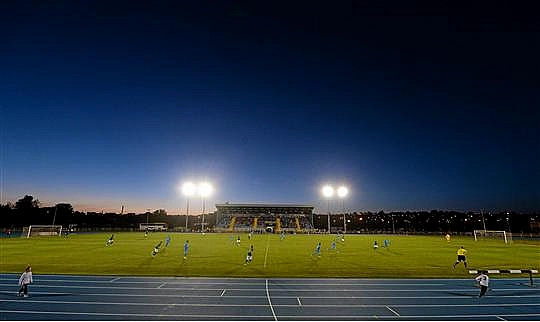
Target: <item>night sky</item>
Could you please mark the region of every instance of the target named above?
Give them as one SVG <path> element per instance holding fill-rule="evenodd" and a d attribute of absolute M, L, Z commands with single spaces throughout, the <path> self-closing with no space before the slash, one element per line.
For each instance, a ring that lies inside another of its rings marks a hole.
<path fill-rule="evenodd" d="M 185 213 L 185 200 L 177 188 L 185 180 L 213 182 L 216 192 L 206 203 L 283 203 L 310 204 L 325 212 L 326 204 L 319 192 L 322 184 L 346 185 L 351 189 L 344 208 L 355 211 L 446 209 L 464 211 L 496 210 L 540 211 L 540 29 L 534 9 L 493 2 L 452 8 L 453 2 L 296 2 L 292 4 L 270 1 L 203 2 L 195 1 L 13 1 L 0 4 L 0 75 L 1 203 L 13 202 L 29 193 L 46 205 L 69 201 L 78 210 L 133 211 L 162 208 L 173 214 Z M 201 211 L 201 199 L 192 201 L 193 212 Z M 334 199 L 331 210 L 341 210 L 342 204 Z"/>

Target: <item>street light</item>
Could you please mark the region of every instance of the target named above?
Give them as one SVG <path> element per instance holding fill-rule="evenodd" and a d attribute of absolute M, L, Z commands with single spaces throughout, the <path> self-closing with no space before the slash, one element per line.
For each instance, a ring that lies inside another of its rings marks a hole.
<path fill-rule="evenodd" d="M 182 186 L 181 190 L 183 195 L 186 196 L 186 212 L 185 229 L 187 233 L 188 227 L 189 205 L 189 197 L 193 196 L 196 192 L 197 191 L 197 187 L 191 182 L 185 182 Z"/>
<path fill-rule="evenodd" d="M 322 195 L 326 198 L 327 198 L 328 213 L 327 217 L 328 221 L 328 233 L 330 233 L 330 199 L 333 197 L 334 193 L 334 189 L 332 186 L 326 185 L 322 187 Z"/>
<path fill-rule="evenodd" d="M 337 189 L 337 194 L 340 199 L 342 199 L 342 207 L 343 217 L 344 233 L 346 233 L 346 219 L 344 203 L 344 199 L 348 194 L 349 191 L 348 191 L 347 187 L 343 186 L 342 186 Z"/>
<path fill-rule="evenodd" d="M 197 188 L 198 195 L 201 196 L 203 202 L 202 219 L 201 228 L 202 232 L 204 232 L 204 228 L 205 202 L 205 198 L 209 197 L 213 192 L 213 187 L 210 183 L 206 182 L 200 182 Z"/>

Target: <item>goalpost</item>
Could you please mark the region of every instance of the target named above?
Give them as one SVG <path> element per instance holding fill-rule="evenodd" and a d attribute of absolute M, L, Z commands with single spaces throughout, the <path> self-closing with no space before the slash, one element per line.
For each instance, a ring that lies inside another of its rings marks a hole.
<path fill-rule="evenodd" d="M 511 243 L 512 241 L 512 236 L 511 232 L 502 231 L 480 230 L 474 230 L 474 235 L 475 241 L 479 241 L 477 240 L 481 238 L 495 239 L 499 239 L 504 240 L 505 243 Z"/>
<path fill-rule="evenodd" d="M 30 225 L 32 226 L 23 227 L 23 231 L 21 237 L 25 238 L 29 238 L 32 236 L 61 236 L 62 229 L 62 225 Z"/>

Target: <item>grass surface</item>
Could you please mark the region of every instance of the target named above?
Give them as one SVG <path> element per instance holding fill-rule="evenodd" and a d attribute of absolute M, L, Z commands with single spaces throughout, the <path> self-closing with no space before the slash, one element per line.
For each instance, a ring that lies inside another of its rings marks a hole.
<path fill-rule="evenodd" d="M 508 245 L 499 240 L 484 240 L 476 242 L 472 237 L 454 238 L 449 242 L 438 236 L 347 235 L 344 243 L 337 242 L 338 253 L 328 250 L 336 235 L 289 235 L 282 241 L 278 235 L 254 235 L 250 241 L 246 234 L 241 234 L 241 246 L 236 246 L 233 240 L 238 235 L 224 234 L 193 234 L 171 233 L 171 243 L 166 249 L 163 245 L 160 253 L 152 259 L 151 253 L 154 245 L 166 237 L 168 233 L 150 233 L 146 239 L 143 233 L 115 233 L 114 246 L 106 247 L 105 243 L 111 233 L 74 234 L 68 237 L 6 238 L 0 239 L 0 271 L 4 273 L 21 273 L 27 264 L 31 264 L 35 274 L 141 275 L 154 276 L 258 277 L 368 277 L 391 278 L 469 278 L 468 272 L 460 263 L 455 270 L 452 266 L 456 259 L 456 252 L 461 244 L 469 251 L 467 257 L 470 269 L 538 269 L 540 265 L 539 242 L 516 241 Z M 243 265 L 250 244 L 254 245 L 254 259 L 250 265 Z M 372 246 L 375 239 L 381 246 L 387 237 L 390 241 L 390 247 L 374 250 Z M 183 243 L 188 238 L 190 242 L 188 260 L 183 260 Z M 321 257 L 311 255 L 318 241 L 322 242 Z"/>

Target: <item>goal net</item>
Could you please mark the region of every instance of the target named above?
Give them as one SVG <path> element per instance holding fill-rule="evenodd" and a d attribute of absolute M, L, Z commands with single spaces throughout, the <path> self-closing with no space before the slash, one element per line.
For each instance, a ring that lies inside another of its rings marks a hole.
<path fill-rule="evenodd" d="M 495 239 L 504 240 L 505 243 L 511 243 L 512 241 L 512 236 L 511 232 L 501 231 L 479 230 L 474 230 L 474 237 L 476 242 L 480 239 Z"/>
<path fill-rule="evenodd" d="M 30 225 L 32 226 L 23 227 L 23 231 L 21 237 L 25 238 L 29 238 L 35 236 L 61 236 L 62 229 L 62 225 Z"/>

